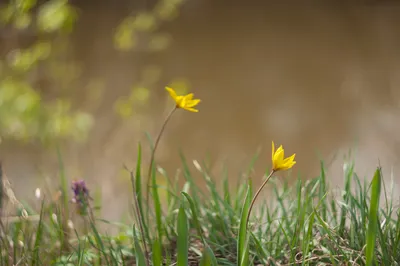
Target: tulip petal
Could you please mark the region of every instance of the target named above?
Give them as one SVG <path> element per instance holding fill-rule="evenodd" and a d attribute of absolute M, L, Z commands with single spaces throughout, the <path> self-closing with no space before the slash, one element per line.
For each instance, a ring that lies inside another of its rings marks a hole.
<path fill-rule="evenodd" d="M 175 101 L 177 105 L 179 108 L 183 108 L 184 102 L 184 97 L 182 96 L 176 96 Z"/>
<path fill-rule="evenodd" d="M 172 99 L 173 98 L 175 101 L 177 97 L 177 95 L 174 89 L 173 89 L 169 87 L 165 87 L 165 88 L 169 93 Z"/>
<path fill-rule="evenodd" d="M 284 151 L 282 145 L 276 150 L 275 154 L 275 158 L 280 164 L 283 160 L 284 156 Z"/>
<path fill-rule="evenodd" d="M 284 159 L 283 163 L 286 164 L 286 163 L 290 163 L 294 162 L 294 159 L 296 154 L 293 154 L 293 155 L 285 159 Z"/>
<path fill-rule="evenodd" d="M 197 105 L 198 105 L 198 102 L 199 104 L 201 100 L 199 99 L 194 99 L 196 100 L 191 100 L 185 105 L 188 107 L 193 107 Z"/>
<path fill-rule="evenodd" d="M 187 107 L 184 108 L 184 109 L 191 112 L 199 112 L 199 110 L 193 108 Z"/>
<path fill-rule="evenodd" d="M 188 94 L 184 96 L 188 102 L 192 100 L 194 95 L 195 94 L 191 93 L 189 94 Z"/>
<path fill-rule="evenodd" d="M 272 142 L 272 158 L 273 170 L 277 171 L 280 170 L 286 170 L 291 168 L 297 163 L 294 161 L 296 153 L 287 158 L 285 158 L 284 154 L 284 150 L 282 145 L 280 145 L 278 149 L 275 152 L 275 145 L 273 141 Z"/>
<path fill-rule="evenodd" d="M 274 140 L 273 142 L 272 140 L 272 154 L 271 158 L 274 158 L 275 150 Z"/>

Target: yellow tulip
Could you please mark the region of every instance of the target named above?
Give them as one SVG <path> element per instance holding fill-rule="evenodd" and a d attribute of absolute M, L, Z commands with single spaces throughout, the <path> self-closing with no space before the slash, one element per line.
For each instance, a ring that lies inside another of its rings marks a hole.
<path fill-rule="evenodd" d="M 272 157 L 273 171 L 286 170 L 287 170 L 293 167 L 296 163 L 296 161 L 294 161 L 295 157 L 295 154 L 287 158 L 284 158 L 284 150 L 282 146 L 282 144 L 275 152 L 275 146 L 273 141 L 272 144 Z"/>
<path fill-rule="evenodd" d="M 295 158 L 295 154 L 287 158 L 284 158 L 284 150 L 282 146 L 282 144 L 275 152 L 275 146 L 273 140 L 272 142 L 272 166 L 273 164 L 272 170 L 255 194 L 250 204 L 249 210 L 247 215 L 246 224 L 247 222 L 246 227 L 248 225 L 250 214 L 256 200 L 258 196 L 262 190 L 276 171 L 283 170 L 287 170 L 293 167 L 296 163 Z"/>
<path fill-rule="evenodd" d="M 172 99 L 175 101 L 177 109 L 178 108 L 185 109 L 185 110 L 193 112 L 197 112 L 199 111 L 193 107 L 197 106 L 200 102 L 202 100 L 198 99 L 193 99 L 193 93 L 192 93 L 185 95 L 177 95 L 174 89 L 170 88 L 171 87 L 166 87 L 166 89 L 169 93 Z"/>

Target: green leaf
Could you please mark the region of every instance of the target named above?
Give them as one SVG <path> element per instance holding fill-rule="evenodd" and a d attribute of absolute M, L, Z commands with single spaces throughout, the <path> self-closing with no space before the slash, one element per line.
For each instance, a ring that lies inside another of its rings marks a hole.
<path fill-rule="evenodd" d="M 366 266 L 372 266 L 374 261 L 374 254 L 376 238 L 378 234 L 378 217 L 379 203 L 381 188 L 381 169 L 377 168 L 374 175 L 373 179 L 371 183 L 371 195 L 369 215 L 369 221 L 366 238 L 366 249 L 365 253 L 366 257 Z"/>

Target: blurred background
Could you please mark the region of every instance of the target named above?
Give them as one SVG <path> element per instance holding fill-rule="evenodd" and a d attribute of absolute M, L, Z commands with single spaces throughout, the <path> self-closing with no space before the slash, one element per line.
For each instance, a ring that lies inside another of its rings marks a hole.
<path fill-rule="evenodd" d="M 192 168 L 192 160 L 208 160 L 215 178 L 220 178 L 224 171 L 234 183 L 247 179 L 245 172 L 254 155 L 259 151 L 259 158 L 250 175 L 258 185 L 264 173 L 270 165 L 271 141 L 284 145 L 287 153 L 296 153 L 298 162 L 289 178 L 285 174 L 281 177 L 290 182 L 299 176 L 305 180 L 319 174 L 320 158 L 329 166 L 329 179 L 334 186 L 341 186 L 343 178 L 343 162 L 349 160 L 349 149 L 360 177 L 371 178 L 374 168 L 380 163 L 388 180 L 392 177 L 396 185 L 400 151 L 400 1 L 301 1 L 173 0 L 11 0 L 0 2 L 0 157 L 18 199 L 33 200 L 35 188 L 57 187 L 59 180 L 58 176 L 57 145 L 61 150 L 68 179 L 85 179 L 94 193 L 102 198 L 102 216 L 109 219 L 118 219 L 125 214 L 131 196 L 128 176 L 123 170 L 123 163 L 134 168 L 138 142 L 142 142 L 146 170 L 149 158 L 149 148 L 145 131 L 155 137 L 173 103 L 164 89 L 165 85 L 173 86 L 180 93 L 194 92 L 202 100 L 199 113 L 177 112 L 168 126 L 157 153 L 157 162 L 172 178 L 182 165 L 179 154 L 181 148 Z M 159 176 L 160 183 L 165 182 L 165 177 Z"/>

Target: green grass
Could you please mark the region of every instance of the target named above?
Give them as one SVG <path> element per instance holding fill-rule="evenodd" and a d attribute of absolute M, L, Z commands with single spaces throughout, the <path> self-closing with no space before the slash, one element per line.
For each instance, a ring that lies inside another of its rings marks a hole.
<path fill-rule="evenodd" d="M 345 174 L 344 190 L 334 194 L 322 163 L 319 177 L 289 185 L 274 176 L 263 194 L 269 196 L 267 201 L 259 199 L 250 217 L 248 229 L 246 229 L 246 218 L 254 187 L 246 180 L 242 180 L 234 191 L 228 190 L 228 177 L 221 178 L 212 176 L 206 163 L 195 165 L 206 185 L 206 190 L 197 187 L 188 163 L 181 153 L 184 183 L 183 188 L 179 188 L 177 180 L 170 179 L 166 187 L 158 187 L 155 172 L 151 179 L 151 206 L 146 206 L 142 174 L 141 150 L 139 146 L 137 168 L 131 172 L 132 182 L 132 194 L 136 203 L 131 212 L 142 219 L 132 219 L 131 225 L 101 220 L 98 216 L 91 218 L 92 212 L 78 216 L 72 214 L 75 208 L 70 201 L 67 178 L 60 160 L 62 190 L 67 193 L 57 201 L 44 197 L 41 207 L 35 211 L 26 207 L 30 216 L 7 222 L 4 216 L 0 229 L 0 265 L 179 265 L 342 265 L 400 265 L 400 224 L 398 204 L 389 197 L 394 185 L 387 187 L 382 178 L 380 168 L 371 174 L 372 182 L 368 183 L 356 175 L 353 166 L 348 167 Z M 99 227 L 103 224 L 111 224 L 120 229 L 117 235 L 103 234 Z M 86 230 L 68 227 L 68 219 L 73 216 L 85 225 Z M 167 191 L 165 198 L 161 198 L 160 189 Z M 40 218 L 36 220 L 28 218 L 35 215 Z M 161 203 L 166 202 L 165 209 Z"/>

